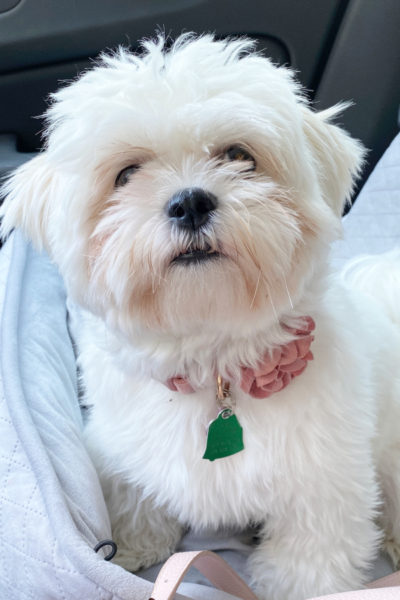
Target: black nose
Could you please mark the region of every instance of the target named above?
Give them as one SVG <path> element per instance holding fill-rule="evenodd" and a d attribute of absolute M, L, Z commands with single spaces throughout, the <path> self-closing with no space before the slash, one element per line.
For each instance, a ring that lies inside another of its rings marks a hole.
<path fill-rule="evenodd" d="M 217 208 L 217 198 L 212 194 L 200 188 L 187 188 L 176 193 L 169 201 L 166 206 L 166 212 L 171 221 L 179 227 L 194 230 L 198 229 L 209 220 L 210 213 Z"/>

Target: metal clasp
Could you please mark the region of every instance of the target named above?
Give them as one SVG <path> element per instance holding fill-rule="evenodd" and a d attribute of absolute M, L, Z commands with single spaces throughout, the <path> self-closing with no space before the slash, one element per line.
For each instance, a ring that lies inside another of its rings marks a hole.
<path fill-rule="evenodd" d="M 219 409 L 221 411 L 229 410 L 231 415 L 234 411 L 234 402 L 231 396 L 230 391 L 230 382 L 223 379 L 221 375 L 218 374 L 217 379 L 217 395 L 216 397 Z"/>

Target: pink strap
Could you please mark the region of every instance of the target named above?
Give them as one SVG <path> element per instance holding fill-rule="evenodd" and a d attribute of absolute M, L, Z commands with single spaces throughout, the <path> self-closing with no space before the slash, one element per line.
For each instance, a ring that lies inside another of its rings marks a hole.
<path fill-rule="evenodd" d="M 215 587 L 244 600 L 257 600 L 256 596 L 240 577 L 235 572 L 221 557 L 210 551 L 177 552 L 167 560 L 160 571 L 153 589 L 151 600 L 173 600 L 178 587 L 191 566 L 195 566 Z M 369 589 L 320 596 L 309 600 L 400 600 L 400 571 L 377 580 L 368 585 Z"/>
<path fill-rule="evenodd" d="M 400 590 L 398 586 L 394 587 L 383 587 L 375 589 L 367 589 L 333 594 L 321 596 L 310 599 L 311 600 L 400 600 Z"/>
<path fill-rule="evenodd" d="M 400 600 L 400 574 L 400 570 L 394 573 L 376 580 L 367 585 L 368 589 L 333 594 L 310 599 L 311 600 Z"/>
<path fill-rule="evenodd" d="M 367 587 L 371 589 L 382 588 L 396 586 L 400 586 L 400 571 L 398 571 L 384 577 L 378 579 L 370 583 Z M 400 590 L 398 590 L 398 594 L 400 599 Z"/>
<path fill-rule="evenodd" d="M 152 596 L 152 600 L 173 600 L 174 596 L 179 585 L 190 567 L 194 566 L 217 588 L 245 600 L 257 600 L 256 596 L 233 569 L 218 555 L 210 551 L 193 551 L 191 552 L 182 552 L 172 555 L 163 566 L 154 585 Z"/>

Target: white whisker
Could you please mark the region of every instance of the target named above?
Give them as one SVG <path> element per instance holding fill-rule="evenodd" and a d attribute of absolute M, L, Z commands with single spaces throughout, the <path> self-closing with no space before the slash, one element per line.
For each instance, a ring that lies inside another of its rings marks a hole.
<path fill-rule="evenodd" d="M 290 304 L 290 305 L 293 311 L 294 308 L 292 300 L 287 284 L 286 278 L 287 277 L 283 276 L 284 281 L 287 294 Z"/>
<path fill-rule="evenodd" d="M 268 284 L 266 282 L 267 287 L 267 291 L 269 300 L 270 300 L 273 312 L 277 323 L 279 324 L 279 320 L 278 315 L 276 310 Z"/>
<path fill-rule="evenodd" d="M 256 284 L 255 289 L 252 300 L 250 304 L 250 311 L 253 307 L 254 303 L 258 290 L 261 276 L 261 270 L 259 270 Z"/>

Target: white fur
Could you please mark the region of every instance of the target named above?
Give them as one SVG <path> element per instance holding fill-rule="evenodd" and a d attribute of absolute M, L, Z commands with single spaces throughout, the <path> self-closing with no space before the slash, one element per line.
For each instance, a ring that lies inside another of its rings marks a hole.
<path fill-rule="evenodd" d="M 16 171 L 5 186 L 3 233 L 20 226 L 39 248 L 45 246 L 62 273 L 71 299 L 87 403 L 93 405 L 86 431 L 87 442 L 101 478 L 118 548 L 117 562 L 133 570 L 165 558 L 173 551 L 183 527 L 262 524 L 262 539 L 250 561 L 254 587 L 261 598 L 291 600 L 362 586 L 366 569 L 376 554 L 384 527 L 394 549 L 400 542 L 400 383 L 398 373 L 400 330 L 394 307 L 399 306 L 399 252 L 391 256 L 388 270 L 394 280 L 378 303 L 373 297 L 380 286 L 382 269 L 375 269 L 375 285 L 368 285 L 370 269 L 345 281 L 330 274 L 328 266 L 329 243 L 340 235 L 340 214 L 362 162 L 362 147 L 329 121 L 343 106 L 319 113 L 310 110 L 290 72 L 251 52 L 249 41 L 216 42 L 210 37 L 183 36 L 166 54 L 162 40 L 147 42 L 141 59 L 122 49 L 55 94 L 49 111 L 46 149 L 36 158 Z M 316 323 L 313 363 L 283 391 L 262 401 L 245 395 L 236 383 L 241 365 L 254 366 L 265 351 L 292 339 L 282 325 L 295 325 L 303 314 L 312 316 Z M 208 422 L 216 415 L 214 374 L 231 375 L 237 415 L 244 431 L 245 451 L 213 462 L 202 459 Z M 202 187 L 217 196 L 219 205 L 209 224 L 192 236 L 171 226 L 164 207 L 174 193 L 186 187 Z M 186 266 L 171 265 L 171 260 L 193 243 L 222 252 L 224 259 Z M 227 161 L 224 151 L 233 144 L 243 145 L 256 159 L 256 171 L 248 172 L 239 161 Z M 163 382 L 178 374 L 187 376 L 198 391 L 187 396 L 169 391 Z M 129 164 L 141 164 L 125 186 L 114 188 L 116 175 Z M 395 327 L 384 311 L 391 305 Z"/>

